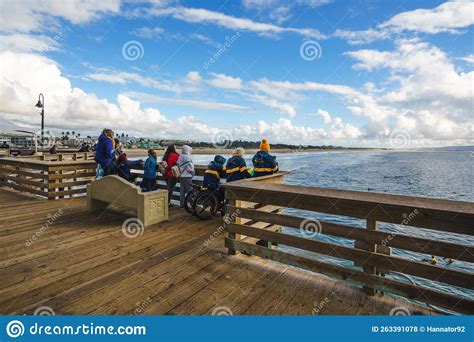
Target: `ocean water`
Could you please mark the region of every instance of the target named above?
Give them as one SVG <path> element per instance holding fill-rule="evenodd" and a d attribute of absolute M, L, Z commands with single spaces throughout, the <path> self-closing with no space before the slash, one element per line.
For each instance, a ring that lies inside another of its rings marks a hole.
<path fill-rule="evenodd" d="M 276 154 L 281 169 L 291 171 L 285 178 L 285 183 L 291 184 L 343 189 L 388 193 L 466 201 L 474 201 L 474 155 L 470 152 L 400 152 L 386 151 L 380 152 L 359 151 L 323 152 L 306 153 L 302 152 L 281 154 Z M 405 234 L 474 246 L 474 237 L 414 228 L 382 223 L 378 228 L 383 231 Z M 364 227 L 366 221 L 347 217 L 321 214 L 293 209 L 285 209 L 288 214 L 358 227 Z M 416 277 L 407 278 L 396 274 L 390 274 L 389 277 L 451 292 L 461 296 L 474 297 L 474 291 L 464 289 Z M 331 262 L 348 267 L 354 267 L 351 262 L 318 254 L 281 246 L 279 248 L 320 260 Z M 430 255 L 406 251 L 393 248 L 391 254 L 414 260 L 425 262 L 430 259 Z M 456 260 L 450 265 L 439 256 L 439 265 L 474 273 L 474 267 L 469 263 Z M 354 241 L 320 234 L 313 238 L 352 247 Z M 210 155 L 195 155 L 195 164 L 206 164 L 214 157 Z M 298 229 L 285 228 L 285 233 L 300 235 Z M 251 166 L 250 155 L 246 160 Z"/>

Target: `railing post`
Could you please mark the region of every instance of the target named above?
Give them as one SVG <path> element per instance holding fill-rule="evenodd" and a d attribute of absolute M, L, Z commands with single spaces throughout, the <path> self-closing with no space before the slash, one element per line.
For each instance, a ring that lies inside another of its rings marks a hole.
<path fill-rule="evenodd" d="M 228 235 L 229 238 L 235 240 L 239 240 L 241 239 L 241 235 L 240 234 L 232 233 L 229 232 Z M 228 205 L 230 205 L 236 207 L 239 205 L 240 205 L 240 201 L 232 199 L 230 200 L 228 200 Z M 229 248 L 228 251 L 228 255 L 237 255 L 238 253 L 239 252 L 234 249 Z M 232 219 L 232 222 L 234 222 L 238 224 L 240 224 L 241 219 L 238 217 L 236 217 Z"/>
<path fill-rule="evenodd" d="M 367 219 L 366 225 L 366 229 L 369 230 L 377 230 L 377 221 L 371 219 Z M 376 275 L 377 271 L 375 267 L 371 266 L 363 266 L 364 272 L 368 273 L 372 275 Z M 376 252 L 377 246 L 376 244 L 372 243 L 364 243 L 365 245 L 365 250 L 372 252 Z M 376 290 L 374 288 L 367 286 L 363 286 L 363 291 L 368 295 L 375 295 Z"/>

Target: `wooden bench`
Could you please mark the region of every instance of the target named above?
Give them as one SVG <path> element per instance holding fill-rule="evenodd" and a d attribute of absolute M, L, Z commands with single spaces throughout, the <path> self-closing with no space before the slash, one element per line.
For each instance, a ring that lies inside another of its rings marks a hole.
<path fill-rule="evenodd" d="M 159 190 L 148 192 L 142 192 L 139 187 L 117 176 L 113 175 L 96 180 L 87 186 L 87 209 L 90 211 L 105 210 L 111 204 L 120 205 L 135 209 L 137 213 L 137 217 L 143 224 L 144 227 L 168 220 L 168 192 L 165 190 Z"/>

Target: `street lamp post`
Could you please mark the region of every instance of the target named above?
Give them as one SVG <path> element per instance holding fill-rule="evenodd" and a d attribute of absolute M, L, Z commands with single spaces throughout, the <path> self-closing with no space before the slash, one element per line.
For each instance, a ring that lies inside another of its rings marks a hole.
<path fill-rule="evenodd" d="M 37 108 L 41 108 L 41 114 L 40 112 L 41 118 L 41 146 L 43 149 L 44 135 L 44 96 L 41 92 L 39 95 L 38 101 L 36 105 Z"/>

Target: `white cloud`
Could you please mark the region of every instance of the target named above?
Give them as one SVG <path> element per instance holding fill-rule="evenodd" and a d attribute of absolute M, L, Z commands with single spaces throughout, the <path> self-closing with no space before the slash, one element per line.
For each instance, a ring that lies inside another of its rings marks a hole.
<path fill-rule="evenodd" d="M 420 32 L 434 34 L 442 32 L 458 33 L 460 29 L 470 26 L 474 24 L 474 2 L 468 1 L 448 1 L 432 9 L 418 9 L 401 13 L 396 15 L 386 22 L 378 26 L 382 29 L 388 29 L 395 32 L 410 31 Z"/>
<path fill-rule="evenodd" d="M 307 37 L 311 37 L 317 39 L 322 39 L 325 37 L 318 30 L 310 28 L 301 28 L 283 27 L 272 24 L 258 22 L 245 18 L 240 18 L 228 15 L 223 13 L 200 8 L 174 7 L 172 8 L 153 7 L 145 10 L 146 15 L 159 16 L 171 16 L 176 19 L 191 23 L 203 23 L 212 24 L 226 28 L 231 30 L 255 32 L 261 35 L 276 35 L 284 33 L 292 33 Z"/>
<path fill-rule="evenodd" d="M 75 0 L 59 1 L 37 0 L 20 1 L 16 0 L 2 0 L 1 9 L 1 30 L 4 32 L 41 32 L 59 29 L 59 24 L 52 19 L 52 17 L 59 17 L 69 21 L 74 24 L 79 24 L 86 23 L 99 18 L 104 14 L 113 13 L 119 13 L 121 0 L 104 0 L 100 1 L 90 0 Z"/>
<path fill-rule="evenodd" d="M 331 122 L 331 118 L 330 114 L 326 111 L 321 109 L 318 109 L 316 113 L 316 115 L 322 117 L 325 124 L 329 124 Z"/>
<path fill-rule="evenodd" d="M 474 24 L 474 1 L 450 1 L 443 3 L 436 8 L 428 9 L 419 9 L 403 12 L 398 14 L 381 24 L 375 29 L 370 29 L 357 31 L 343 30 L 339 29 L 334 32 L 333 36 L 347 40 L 351 45 L 366 44 L 371 43 L 377 40 L 387 39 L 392 35 L 406 32 L 410 32 L 430 34 L 437 34 L 443 32 L 454 34 L 458 34 L 463 32 L 462 30 Z"/>
<path fill-rule="evenodd" d="M 386 39 L 390 36 L 389 32 L 371 29 L 357 31 L 341 30 L 339 29 L 335 31 L 334 36 L 346 40 L 349 44 L 353 45 L 368 44 L 378 40 Z"/>
<path fill-rule="evenodd" d="M 163 28 L 159 27 L 150 28 L 148 27 L 142 27 L 132 31 L 131 34 L 135 35 L 136 36 L 148 39 L 152 39 L 161 38 L 163 35 L 165 31 Z"/>
<path fill-rule="evenodd" d="M 45 53 L 49 51 L 55 51 L 59 49 L 58 40 L 49 37 L 45 35 L 34 35 L 18 33 L 6 35 L 0 35 L 0 50 L 4 51 L 8 50 L 20 52 L 34 52 Z"/>
<path fill-rule="evenodd" d="M 461 58 L 460 59 L 468 63 L 473 64 L 474 64 L 474 54 L 470 54 L 470 55 L 465 56 Z"/>
<path fill-rule="evenodd" d="M 212 73 L 213 78 L 207 81 L 208 84 L 214 87 L 224 89 L 232 89 L 237 90 L 241 88 L 242 86 L 242 80 L 239 78 L 229 76 L 222 74 L 220 74 Z"/>
<path fill-rule="evenodd" d="M 223 102 L 199 100 L 193 99 L 179 98 L 165 97 L 157 95 L 131 91 L 124 93 L 128 96 L 146 103 L 160 103 L 177 105 L 186 106 L 205 109 L 226 111 L 245 112 L 250 111 L 250 108 L 244 106 L 227 103 Z"/>

